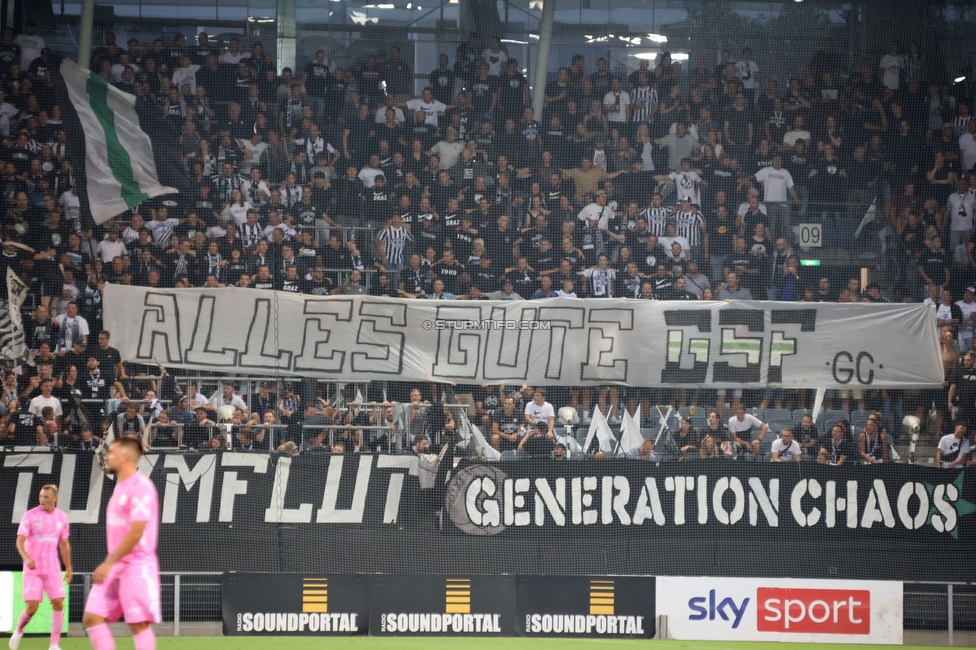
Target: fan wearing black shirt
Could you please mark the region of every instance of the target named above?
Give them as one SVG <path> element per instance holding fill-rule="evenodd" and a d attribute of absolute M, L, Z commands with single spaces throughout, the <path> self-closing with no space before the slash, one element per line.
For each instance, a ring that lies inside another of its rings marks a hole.
<path fill-rule="evenodd" d="M 530 457 L 545 458 L 551 455 L 554 445 L 554 439 L 547 436 L 547 423 L 543 422 L 537 422 L 531 427 L 518 445 L 518 450 L 527 453 Z"/>
<path fill-rule="evenodd" d="M 474 240 L 478 238 L 480 234 L 478 230 L 472 226 L 471 216 L 463 214 L 460 218 L 461 226 L 449 236 L 450 245 L 456 259 L 468 259 L 472 253 Z"/>
<path fill-rule="evenodd" d="M 34 261 L 34 276 L 41 281 L 41 304 L 49 306 L 52 301 L 60 298 L 64 284 L 64 279 L 59 264 L 60 253 L 63 249 L 67 239 L 67 230 L 60 224 L 60 214 L 56 211 L 51 211 L 41 226 L 31 228 L 29 232 L 29 245 L 35 250 Z"/>
<path fill-rule="evenodd" d="M 290 265 L 285 268 L 284 277 L 278 281 L 277 290 L 297 294 L 303 290 L 304 282 L 299 278 L 297 265 Z"/>
<path fill-rule="evenodd" d="M 14 423 L 14 444 L 18 446 L 35 446 L 39 424 L 39 418 L 35 416 L 28 411 L 19 411 L 19 400 L 14 399 L 7 405 L 10 410 L 10 416 L 9 420 Z"/>
<path fill-rule="evenodd" d="M 523 422 L 523 418 L 515 408 L 514 398 L 505 397 L 501 409 L 496 409 L 491 418 L 491 446 L 498 451 L 511 450 L 516 449 L 519 445 L 519 436 Z"/>
<path fill-rule="evenodd" d="M 538 273 L 550 272 L 556 269 L 560 259 L 555 254 L 552 249 L 552 244 L 550 238 L 541 239 L 537 250 L 531 250 L 529 257 L 529 265 Z"/>
<path fill-rule="evenodd" d="M 457 261 L 453 251 L 449 250 L 444 252 L 444 257 L 433 265 L 431 270 L 434 274 L 436 279 L 441 279 L 444 283 L 446 292 L 454 294 L 461 293 L 461 280 L 465 270 L 464 265 Z"/>
<path fill-rule="evenodd" d="M 832 427 L 829 435 L 822 437 L 819 443 L 818 442 L 821 452 L 825 450 L 829 457 L 828 464 L 838 466 L 844 465 L 847 460 L 851 460 L 856 456 L 856 452 L 851 441 L 847 437 L 844 427 L 838 424 Z"/>
<path fill-rule="evenodd" d="M 918 259 L 918 272 L 925 284 L 934 284 L 944 288 L 948 284 L 950 277 L 949 267 L 947 257 L 942 249 L 940 236 L 935 236 L 925 240 L 925 247 Z"/>
<path fill-rule="evenodd" d="M 325 268 L 321 266 L 316 266 L 306 278 L 301 290 L 303 294 L 320 296 L 330 295 L 334 287 L 333 281 L 329 277 L 325 275 Z"/>
<path fill-rule="evenodd" d="M 439 55 L 439 67 L 430 73 L 429 78 L 429 87 L 431 88 L 434 99 L 446 105 L 450 104 L 453 97 L 453 92 L 455 80 L 455 75 L 453 71 L 448 68 L 449 59 L 446 54 Z"/>
<path fill-rule="evenodd" d="M 412 295 L 428 294 L 430 290 L 430 281 L 427 277 L 426 267 L 421 264 L 421 256 L 418 254 L 411 254 L 408 265 L 401 271 L 399 291 Z"/>
<path fill-rule="evenodd" d="M 480 264 L 476 266 L 471 266 L 468 275 L 472 284 L 478 288 L 484 294 L 492 293 L 501 289 L 501 281 L 498 274 L 492 267 L 492 258 L 486 253 L 481 256 Z"/>

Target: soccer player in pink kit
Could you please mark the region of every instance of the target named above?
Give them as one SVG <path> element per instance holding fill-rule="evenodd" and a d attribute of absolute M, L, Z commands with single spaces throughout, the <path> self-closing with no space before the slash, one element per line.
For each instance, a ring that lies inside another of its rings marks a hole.
<path fill-rule="evenodd" d="M 143 452 L 140 440 L 126 437 L 113 441 L 106 458 L 108 471 L 116 476 L 117 482 L 106 512 L 106 524 L 108 557 L 92 574 L 92 586 L 86 606 L 83 621 L 94 650 L 115 650 L 115 641 L 106 622 L 114 622 L 122 615 L 132 631 L 136 650 L 155 650 L 156 643 L 151 624 L 161 623 L 159 572 L 156 552 L 159 516 L 157 490 L 149 479 L 138 472 L 138 464 Z"/>
<path fill-rule="evenodd" d="M 16 547 L 23 561 L 23 596 L 26 607 L 8 644 L 10 650 L 17 650 L 25 628 L 36 612 L 45 592 L 50 599 L 53 608 L 50 646 L 51 650 L 59 650 L 58 644 L 63 626 L 65 587 L 72 579 L 71 551 L 69 541 L 69 519 L 63 511 L 57 509 L 58 489 L 53 485 L 46 485 L 40 489 L 39 506 L 27 511 L 22 517 L 17 534 Z M 59 549 L 65 565 L 66 574 L 63 580 L 58 555 Z"/>

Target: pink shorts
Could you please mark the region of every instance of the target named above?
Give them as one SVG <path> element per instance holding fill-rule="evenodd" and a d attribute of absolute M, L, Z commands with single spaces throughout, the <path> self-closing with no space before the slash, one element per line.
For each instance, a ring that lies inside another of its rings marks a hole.
<path fill-rule="evenodd" d="M 84 612 L 95 614 L 111 622 L 116 622 L 123 614 L 125 622 L 130 624 L 145 622 L 157 624 L 161 622 L 160 590 L 158 564 L 138 563 L 114 568 L 104 583 L 92 585 Z"/>
<path fill-rule="evenodd" d="M 28 570 L 23 573 L 23 597 L 24 601 L 42 601 L 45 592 L 51 600 L 65 598 L 65 587 L 61 573 L 40 573 Z"/>

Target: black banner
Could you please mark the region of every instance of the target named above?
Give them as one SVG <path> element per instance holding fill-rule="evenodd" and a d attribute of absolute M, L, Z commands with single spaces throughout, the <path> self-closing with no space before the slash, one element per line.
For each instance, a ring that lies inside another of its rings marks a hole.
<path fill-rule="evenodd" d="M 893 464 L 837 467 L 810 463 L 757 463 L 716 460 L 655 465 L 631 460 L 566 462 L 543 460 L 465 465 L 453 474 L 447 493 L 446 511 L 456 531 L 479 536 L 610 537 L 630 532 L 650 541 L 677 535 L 716 538 L 782 540 L 805 547 L 830 541 L 863 550 L 862 543 L 901 540 L 934 552 L 956 553 L 976 543 L 976 472 Z"/>
<path fill-rule="evenodd" d="M 609 637 L 618 636 L 652 638 L 655 633 L 655 579 L 647 577 L 587 576 L 518 576 L 516 590 L 516 631 L 519 636 L 570 636 Z"/>
<path fill-rule="evenodd" d="M 510 576 L 466 575 L 392 575 L 374 574 L 370 580 L 370 634 L 374 636 L 442 635 L 449 636 L 513 636 L 515 632 L 515 578 Z"/>
<path fill-rule="evenodd" d="M 161 517 L 159 551 L 162 571 L 276 570 L 281 562 L 276 552 L 282 528 L 303 527 L 305 538 L 316 530 L 335 530 L 362 526 L 375 530 L 394 529 L 418 520 L 422 514 L 417 456 L 368 454 L 358 455 L 306 454 L 295 458 L 262 453 L 150 453 L 143 457 L 140 469 L 152 479 L 158 491 Z M 69 514 L 76 570 L 93 570 L 105 557 L 105 512 L 114 484 L 93 462 L 93 453 L 66 454 L 54 453 L 19 454 L 0 454 L 0 535 L 13 540 L 22 514 L 37 503 L 37 495 L 44 483 L 58 484 L 60 492 L 59 507 Z M 20 560 L 13 545 L 0 545 L 0 566 L 19 567 Z"/>
<path fill-rule="evenodd" d="M 343 636 L 369 634 L 369 575 L 301 574 L 250 574 L 224 573 L 222 591 L 223 635 L 314 636 Z"/>
<path fill-rule="evenodd" d="M 462 574 L 681 575 L 692 571 L 701 575 L 823 578 L 976 581 L 976 563 L 957 561 L 976 541 L 976 471 L 902 465 L 828 467 L 810 463 L 753 463 L 719 460 L 656 465 L 632 460 L 592 461 L 524 461 L 458 465 L 446 487 L 421 491 L 413 455 L 301 455 L 226 453 L 147 454 L 142 466 L 159 490 L 161 523 L 158 550 L 162 571 L 230 571 L 341 574 L 422 574 L 452 570 Z M 60 489 L 59 507 L 69 513 L 75 570 L 91 571 L 105 559 L 105 508 L 114 485 L 92 462 L 92 454 L 4 454 L 0 460 L 0 538 L 14 539 L 22 513 L 35 505 L 40 486 L 54 482 Z M 13 543 L 0 545 L 0 570 L 21 568 Z M 805 549 L 788 562 L 770 562 L 784 547 Z M 729 541 L 750 553 L 728 553 Z M 572 553 L 553 553 L 553 547 L 573 549 Z"/>

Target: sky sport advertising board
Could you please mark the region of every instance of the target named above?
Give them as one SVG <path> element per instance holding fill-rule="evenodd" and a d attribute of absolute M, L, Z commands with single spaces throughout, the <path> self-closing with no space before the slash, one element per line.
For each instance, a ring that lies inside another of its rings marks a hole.
<path fill-rule="evenodd" d="M 876 644 L 903 644 L 903 585 L 897 582 L 871 581 L 685 577 L 657 577 L 657 615 L 668 616 L 668 632 L 673 639 L 684 640 L 770 641 Z"/>

